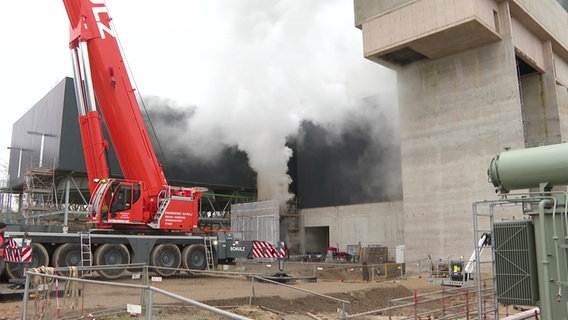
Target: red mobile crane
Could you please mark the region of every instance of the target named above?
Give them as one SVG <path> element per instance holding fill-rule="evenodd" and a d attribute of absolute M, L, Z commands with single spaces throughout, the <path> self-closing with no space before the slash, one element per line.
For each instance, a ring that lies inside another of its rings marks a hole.
<path fill-rule="evenodd" d="M 102 0 L 63 0 L 71 24 L 70 43 L 74 64 L 76 93 L 79 112 L 79 120 L 91 192 L 90 211 L 90 221 L 96 223 L 97 228 L 134 228 L 189 231 L 197 226 L 198 218 L 198 210 L 197 205 L 201 195 L 202 188 L 184 188 L 168 186 L 162 167 L 158 161 L 143 120 L 137 100 L 116 37 L 106 6 Z M 101 123 L 101 113 L 105 122 L 119 161 L 125 180 L 109 179 L 109 167 L 107 163 L 106 150 L 108 145 L 102 134 Z"/>
<path fill-rule="evenodd" d="M 132 263 L 144 263 L 158 267 L 153 270 L 164 277 L 175 274 L 180 265 L 187 269 L 206 269 L 223 262 L 232 262 L 236 258 L 283 258 L 285 254 L 284 243 L 279 243 L 277 247 L 265 241 L 246 241 L 234 240 L 230 232 L 204 235 L 190 233 L 198 225 L 198 202 L 205 188 L 189 188 L 169 186 L 150 141 L 116 37 L 104 0 L 63 0 L 71 24 L 70 43 L 74 65 L 75 81 L 80 128 L 85 157 L 91 197 L 89 207 L 89 221 L 95 223 L 96 229 L 91 231 L 58 229 L 53 226 L 8 226 L 7 237 L 27 237 L 32 240 L 32 267 L 44 265 L 59 267 L 94 265 L 120 265 Z M 101 117 L 104 119 L 125 179 L 110 178 L 106 154 L 108 146 L 102 133 Z M 17 260 L 7 262 L 7 273 L 13 279 L 21 276 L 22 266 Z M 120 277 L 125 268 L 105 269 L 96 271 L 104 278 L 111 279 Z"/>

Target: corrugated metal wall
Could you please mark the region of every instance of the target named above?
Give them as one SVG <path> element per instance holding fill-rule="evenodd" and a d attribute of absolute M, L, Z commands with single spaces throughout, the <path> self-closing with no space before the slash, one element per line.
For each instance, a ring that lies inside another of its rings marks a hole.
<path fill-rule="evenodd" d="M 231 228 L 236 239 L 243 240 L 254 240 L 267 241 L 275 244 L 280 241 L 279 220 L 279 207 L 276 201 L 271 200 L 266 201 L 238 204 L 233 204 L 231 208 Z"/>

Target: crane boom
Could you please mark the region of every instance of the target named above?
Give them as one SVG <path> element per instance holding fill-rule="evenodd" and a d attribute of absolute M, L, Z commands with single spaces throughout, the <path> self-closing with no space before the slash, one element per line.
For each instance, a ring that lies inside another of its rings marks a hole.
<path fill-rule="evenodd" d="M 197 202 L 201 196 L 202 189 L 173 187 L 169 186 L 150 140 L 116 37 L 111 18 L 103 0 L 63 0 L 70 22 L 70 45 L 74 64 L 77 99 L 82 138 L 91 191 L 90 220 L 102 228 L 151 228 L 167 230 L 190 230 L 197 226 Z M 125 180 L 109 179 L 109 169 L 106 157 L 107 144 L 102 134 L 101 115 L 105 123 L 123 173 Z"/>
<path fill-rule="evenodd" d="M 101 112 L 108 129 L 110 137 L 117 154 L 125 179 L 144 181 L 150 193 L 158 193 L 167 183 L 165 176 L 157 159 L 142 117 L 138 103 L 122 57 L 108 11 L 102 0 L 80 1 L 64 0 L 71 24 L 71 35 L 70 44 L 71 48 L 78 48 L 81 43 L 86 43 L 91 71 L 93 89 Z"/>

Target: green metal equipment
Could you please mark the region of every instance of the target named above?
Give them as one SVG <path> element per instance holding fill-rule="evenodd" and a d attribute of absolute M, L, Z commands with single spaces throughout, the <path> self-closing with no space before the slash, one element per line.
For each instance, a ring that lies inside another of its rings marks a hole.
<path fill-rule="evenodd" d="M 492 231 L 496 236 L 494 242 L 496 280 L 495 284 L 499 302 L 505 304 L 515 301 L 526 301 L 535 302 L 540 307 L 541 319 L 547 320 L 568 319 L 568 208 L 567 203 L 568 195 L 564 186 L 568 185 L 568 144 L 559 144 L 521 150 L 505 151 L 491 160 L 488 172 L 491 183 L 503 197 L 499 204 L 521 204 L 527 221 L 504 224 L 500 222 L 492 223 Z M 518 280 L 524 272 L 528 276 L 525 285 L 519 285 L 513 291 L 511 283 L 522 283 Z M 517 194 L 509 194 L 512 190 L 533 189 L 529 192 L 521 191 Z M 538 293 L 533 292 L 536 286 L 533 276 L 537 276 Z M 513 224 L 522 231 L 508 230 Z M 564 190 L 553 191 L 553 187 L 563 187 Z M 519 241 L 510 239 L 521 236 Z"/>

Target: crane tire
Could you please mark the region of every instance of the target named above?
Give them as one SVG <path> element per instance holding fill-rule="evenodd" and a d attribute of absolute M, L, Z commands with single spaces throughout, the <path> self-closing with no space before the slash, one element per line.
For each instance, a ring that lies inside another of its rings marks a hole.
<path fill-rule="evenodd" d="M 72 243 L 66 243 L 57 247 L 53 254 L 52 259 L 52 263 L 56 268 L 76 266 L 81 266 L 81 251 L 80 244 Z"/>
<path fill-rule="evenodd" d="M 130 263 L 130 253 L 126 245 L 122 244 L 109 244 L 101 244 L 95 251 L 94 256 L 94 261 L 97 266 L 101 266 L 124 265 Z M 107 280 L 111 280 L 119 278 L 124 272 L 126 268 L 124 267 L 119 267 L 115 268 L 103 268 L 105 269 L 98 268 L 97 273 L 103 278 Z"/>
<path fill-rule="evenodd" d="M 184 247 L 182 254 L 182 265 L 184 269 L 195 270 L 205 270 L 207 267 L 207 261 L 205 251 L 205 245 L 201 244 L 194 244 Z"/>
<path fill-rule="evenodd" d="M 164 277 L 171 276 L 177 273 L 181 263 L 182 258 L 181 253 L 179 249 L 175 244 L 168 243 L 166 244 L 161 244 L 157 245 L 152 249 L 150 257 L 150 265 L 157 267 L 152 270 L 159 275 Z"/>

